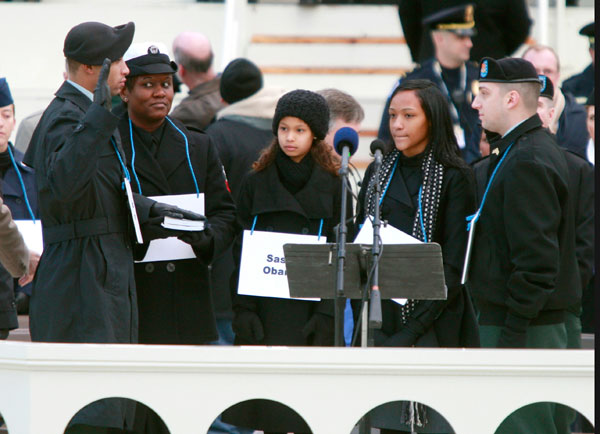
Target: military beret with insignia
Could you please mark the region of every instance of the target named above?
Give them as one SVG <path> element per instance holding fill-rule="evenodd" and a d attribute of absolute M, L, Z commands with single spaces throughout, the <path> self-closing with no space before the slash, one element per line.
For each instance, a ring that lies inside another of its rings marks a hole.
<path fill-rule="evenodd" d="M 545 97 L 551 99 L 549 100 L 553 100 L 554 96 L 554 87 L 553 83 L 550 79 L 550 78 L 544 75 L 539 75 L 540 83 L 541 81 L 540 97 Z"/>
<path fill-rule="evenodd" d="M 486 82 L 510 83 L 527 82 L 541 83 L 534 65 L 528 61 L 521 58 L 503 58 L 498 60 L 488 57 L 484 57 L 480 63 L 480 67 L 479 82 Z"/>
<path fill-rule="evenodd" d="M 167 47 L 163 43 L 157 42 L 143 42 L 132 44 L 125 53 L 123 57 L 130 71 L 127 77 L 132 77 L 141 75 L 164 74 L 174 74 L 178 69 L 176 63 L 170 60 Z"/>
<path fill-rule="evenodd" d="M 105 58 L 115 61 L 121 58 L 131 44 L 135 30 L 135 26 L 133 22 L 113 27 L 97 22 L 84 22 L 72 28 L 68 33 L 65 39 L 63 50 L 65 57 L 87 65 L 102 65 Z"/>

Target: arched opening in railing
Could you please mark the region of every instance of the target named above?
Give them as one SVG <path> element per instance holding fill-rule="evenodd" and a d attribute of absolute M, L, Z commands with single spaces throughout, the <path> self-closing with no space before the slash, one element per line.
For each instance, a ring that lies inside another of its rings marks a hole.
<path fill-rule="evenodd" d="M 358 427 L 369 427 L 377 429 L 383 434 L 390 434 L 398 432 L 420 432 L 443 433 L 454 433 L 452 426 L 444 416 L 433 408 L 421 402 L 399 400 L 384 403 L 372 409 L 360 419 L 355 428 Z"/>
<path fill-rule="evenodd" d="M 593 426 L 587 418 L 570 406 L 555 402 L 538 402 L 520 407 L 507 416 L 497 428 L 494 434 L 511 434 L 544 432 L 590 434 L 594 432 Z"/>
<path fill-rule="evenodd" d="M 94 427 L 110 428 L 117 430 L 123 429 L 127 432 L 143 433 L 152 432 L 170 433 L 168 427 L 159 415 L 152 409 L 146 405 L 138 401 L 132 399 L 120 397 L 110 397 L 97 400 L 84 406 L 75 413 L 65 428 L 64 434 L 75 434 L 93 432 Z"/>
<path fill-rule="evenodd" d="M 251 433 L 255 430 L 271 433 L 292 432 L 296 434 L 311 434 L 312 430 L 302 416 L 292 408 L 287 405 L 277 401 L 266 399 L 252 399 L 240 402 L 227 408 L 219 417 L 222 422 L 246 429 Z"/>

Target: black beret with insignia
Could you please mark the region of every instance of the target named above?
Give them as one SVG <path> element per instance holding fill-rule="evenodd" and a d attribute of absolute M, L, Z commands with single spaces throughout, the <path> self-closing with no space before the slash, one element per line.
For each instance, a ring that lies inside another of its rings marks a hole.
<path fill-rule="evenodd" d="M 550 99 L 551 101 L 554 97 L 554 86 L 552 81 L 547 76 L 543 75 L 539 75 L 540 83 L 541 81 L 540 97 L 545 97 Z"/>
<path fill-rule="evenodd" d="M 63 50 L 65 57 L 69 58 L 86 65 L 102 65 L 105 58 L 115 61 L 121 58 L 132 43 L 135 27 L 133 22 L 113 27 L 97 22 L 84 22 L 72 28 L 68 33 L 65 39 Z"/>
<path fill-rule="evenodd" d="M 0 107 L 4 107 L 10 105 L 14 103 L 8 83 L 6 79 L 7 78 L 0 78 Z"/>
<path fill-rule="evenodd" d="M 475 24 L 473 13 L 474 8 L 472 4 L 467 4 L 440 10 L 424 18 L 422 24 L 426 26 L 431 30 L 443 30 L 466 36 L 473 36 L 476 32 L 474 28 Z"/>
<path fill-rule="evenodd" d="M 486 82 L 510 83 L 527 82 L 541 83 L 535 68 L 532 63 L 521 58 L 503 58 L 498 60 L 488 57 L 484 57 L 480 63 L 480 67 L 479 82 Z"/>

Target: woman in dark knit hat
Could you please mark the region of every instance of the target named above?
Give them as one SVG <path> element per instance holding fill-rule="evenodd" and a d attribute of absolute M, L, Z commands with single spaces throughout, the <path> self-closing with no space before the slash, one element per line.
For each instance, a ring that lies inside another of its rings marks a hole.
<path fill-rule="evenodd" d="M 275 137 L 270 145 L 264 149 L 243 183 L 237 203 L 239 220 L 244 228 L 265 231 L 326 236 L 329 241 L 335 240 L 334 226 L 340 222 L 341 182 L 337 174 L 339 162 L 332 154 L 323 140 L 328 131 L 329 111 L 326 101 L 322 96 L 308 90 L 295 90 L 282 96 L 278 102 L 272 124 Z M 236 334 L 236 344 L 303 346 L 332 346 L 334 342 L 333 305 L 332 301 L 311 301 L 237 295 L 234 300 L 234 312 L 233 329 Z M 223 420 L 236 425 L 261 430 L 267 433 L 310 433 L 310 429 L 301 417 L 287 407 L 273 401 L 253 400 L 239 404 L 223 413 Z M 348 216 L 352 215 L 351 209 L 347 209 Z"/>
<path fill-rule="evenodd" d="M 380 203 L 381 220 L 425 242 L 440 243 L 442 250 L 445 279 L 448 292 L 446 301 L 409 301 L 402 306 L 391 300 L 382 300 L 382 328 L 374 331 L 375 346 L 396 347 L 466 347 L 479 346 L 479 337 L 472 304 L 466 289 L 460 282 L 467 237 L 465 218 L 475 211 L 474 180 L 470 169 L 461 158 L 453 131 L 447 104 L 439 89 L 428 80 L 408 80 L 401 83 L 390 98 L 390 129 L 395 147 L 384 156 L 379 180 L 383 194 Z M 379 406 L 371 412 L 371 424 L 385 434 L 410 432 L 425 433 L 454 433 L 452 429 L 439 413 L 419 403 L 404 401 L 397 401 Z M 367 169 L 358 200 L 357 223 L 361 223 L 374 212 L 374 190 L 373 165 Z"/>

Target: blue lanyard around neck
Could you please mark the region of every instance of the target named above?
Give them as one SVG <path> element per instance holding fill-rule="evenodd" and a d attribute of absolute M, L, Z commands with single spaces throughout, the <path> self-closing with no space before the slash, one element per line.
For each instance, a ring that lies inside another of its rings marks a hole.
<path fill-rule="evenodd" d="M 320 240 L 322 232 L 323 225 L 324 223 L 324 219 L 320 219 L 320 223 L 318 235 L 318 240 Z M 251 235 L 254 232 L 258 216 L 259 215 L 256 215 L 253 220 L 253 223 L 251 227 Z"/>
<path fill-rule="evenodd" d="M 482 199 L 480 206 L 476 213 L 473 214 L 466 217 L 467 225 L 467 231 L 470 231 L 472 225 L 479 219 L 489 191 L 491 185 L 494 179 L 496 174 L 507 155 L 514 143 L 513 141 L 508 147 L 492 173 L 489 180 L 484 193 Z"/>
<path fill-rule="evenodd" d="M 164 117 L 181 135 L 185 141 L 186 155 L 190 172 L 192 176 L 196 192 L 197 197 L 199 197 L 200 192 L 191 161 L 189 150 L 189 144 L 187 136 L 168 118 L 170 117 Z M 132 156 L 131 166 L 134 177 L 138 186 L 138 190 L 141 195 L 142 193 L 141 183 L 140 185 L 139 179 L 135 170 L 135 148 L 132 129 L 132 123 L 130 118 L 129 121 L 129 127 Z"/>
<path fill-rule="evenodd" d="M 129 172 L 126 167 L 124 163 L 122 158 L 115 141 L 113 137 L 111 137 L 111 141 L 112 143 L 118 158 L 120 164 L 123 170 L 126 179 L 130 182 L 131 178 Z M 125 190 L 125 186 L 126 185 L 122 184 L 122 189 Z"/>
<path fill-rule="evenodd" d="M 420 224 L 422 233 L 423 234 L 424 242 L 428 242 L 427 237 L 424 226 L 422 215 L 422 186 L 421 184 L 419 191 L 418 204 L 418 208 Z M 399 156 L 398 156 L 391 171 L 391 173 L 385 188 L 381 196 L 380 201 L 380 206 L 383 202 L 383 200 L 393 177 L 398 164 Z"/>
<path fill-rule="evenodd" d="M 35 223 L 36 219 L 32 210 L 30 204 L 25 186 L 19 169 L 15 159 L 12 150 L 9 144 L 8 149 L 12 164 L 17 174 L 19 181 L 21 189 L 23 193 L 27 209 L 33 222 Z"/>

